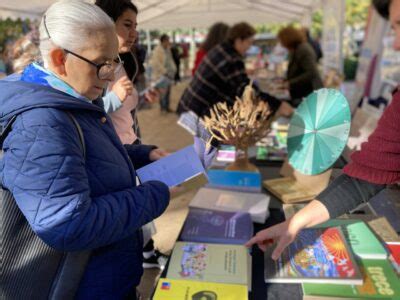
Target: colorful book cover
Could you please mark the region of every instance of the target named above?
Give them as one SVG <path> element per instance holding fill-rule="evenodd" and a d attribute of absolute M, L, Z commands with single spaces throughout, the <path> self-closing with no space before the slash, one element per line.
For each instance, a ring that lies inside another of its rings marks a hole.
<path fill-rule="evenodd" d="M 256 172 L 232 171 L 219 170 L 215 169 L 212 169 L 207 172 L 209 181 L 208 187 L 215 188 L 248 192 L 261 192 L 261 174 Z"/>
<path fill-rule="evenodd" d="M 190 207 L 195 208 L 212 209 L 212 210 L 232 212 L 246 212 L 250 214 L 253 222 L 264 223 L 269 215 L 269 206 L 270 198 L 268 195 L 261 193 L 250 193 L 238 192 L 209 188 L 200 188 L 189 204 Z"/>
<path fill-rule="evenodd" d="M 224 245 L 200 243 L 177 242 L 174 247 L 167 273 L 167 279 L 174 279 L 189 280 L 231 284 L 239 284 L 248 286 L 250 283 L 250 277 L 248 267 L 250 263 L 250 256 L 246 247 L 237 245 Z"/>
<path fill-rule="evenodd" d="M 359 220 L 345 219 L 333 219 L 314 227 L 320 228 L 324 228 L 340 226 L 348 243 L 349 243 L 352 250 L 356 255 L 365 259 L 387 259 L 388 254 L 382 243 L 378 239 L 365 222 Z"/>
<path fill-rule="evenodd" d="M 339 227 L 325 229 L 319 228 L 304 229 L 300 232 L 294 242 L 287 247 L 277 261 L 273 261 L 271 257 L 274 246 L 269 247 L 265 254 L 265 282 L 290 283 L 300 283 L 307 282 L 322 283 L 345 284 L 362 284 L 362 277 L 341 230 Z"/>
<path fill-rule="evenodd" d="M 148 181 L 155 180 L 163 182 L 170 187 L 173 187 L 181 184 L 198 176 L 203 176 L 204 178 L 205 171 L 200 159 L 192 145 L 180 150 L 165 157 L 141 168 L 136 171 L 139 178 L 142 183 Z"/>
<path fill-rule="evenodd" d="M 227 212 L 195 208 L 191 208 L 184 224 L 180 238 L 181 240 L 191 242 L 215 243 L 226 244 L 238 244 L 242 245 L 250 239 L 253 235 L 253 224 L 249 213 L 241 212 Z"/>
<path fill-rule="evenodd" d="M 217 153 L 216 160 L 222 162 L 234 162 L 236 157 L 236 151 L 234 146 L 222 145 L 218 151 Z"/>
<path fill-rule="evenodd" d="M 303 293 L 305 296 L 338 297 L 356 299 L 400 299 L 400 286 L 398 277 L 387 260 L 374 260 L 362 259 L 360 262 L 360 268 L 364 279 L 362 285 L 344 285 L 322 284 L 303 283 Z"/>
<path fill-rule="evenodd" d="M 153 299 L 156 300 L 224 300 L 222 299 L 231 300 L 248 300 L 248 294 L 247 287 L 244 285 L 225 284 L 208 282 L 196 282 L 192 281 L 168 279 L 163 278 L 159 280 Z"/>

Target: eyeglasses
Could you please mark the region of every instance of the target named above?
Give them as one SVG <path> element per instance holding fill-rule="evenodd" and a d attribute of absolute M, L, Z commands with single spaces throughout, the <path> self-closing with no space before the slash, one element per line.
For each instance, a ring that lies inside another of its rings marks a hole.
<path fill-rule="evenodd" d="M 119 56 L 119 54 L 116 59 L 111 62 L 106 62 L 99 64 L 95 63 L 88 59 L 71 51 L 64 48 L 61 48 L 68 54 L 70 54 L 86 62 L 95 67 L 96 67 L 97 72 L 96 70 L 97 77 L 101 80 L 106 80 L 110 78 L 116 73 L 117 73 L 121 70 L 123 66 L 123 62 Z M 44 20 L 43 22 L 46 33 L 47 34 L 49 39 L 51 39 L 46 23 L 46 15 L 44 15 Z"/>

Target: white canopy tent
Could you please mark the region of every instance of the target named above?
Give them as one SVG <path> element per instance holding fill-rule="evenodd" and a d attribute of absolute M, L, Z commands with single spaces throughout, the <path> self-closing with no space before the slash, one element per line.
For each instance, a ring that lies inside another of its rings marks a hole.
<path fill-rule="evenodd" d="M 318 7 L 321 0 L 232 0 L 228 1 L 224 0 L 133 0 L 140 10 L 139 19 L 140 29 L 163 29 L 188 28 L 201 28 L 208 27 L 215 22 L 219 21 L 223 21 L 230 24 L 240 21 L 246 21 L 253 24 L 278 23 L 282 22 L 299 21 L 306 24 L 310 22 L 311 12 Z M 30 0 L 26 1 L 18 0 L 0 0 L 0 18 L 12 17 L 10 18 L 32 18 L 36 19 L 40 18 L 48 6 L 55 2 L 55 0 Z"/>

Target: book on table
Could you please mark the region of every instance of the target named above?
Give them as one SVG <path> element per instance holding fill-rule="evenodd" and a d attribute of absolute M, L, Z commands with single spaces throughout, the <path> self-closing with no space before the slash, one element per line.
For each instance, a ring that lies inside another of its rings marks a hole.
<path fill-rule="evenodd" d="M 231 244 L 238 244 L 242 245 L 250 239 L 253 235 L 253 225 L 250 214 L 245 212 L 228 212 L 204 209 L 196 208 L 190 208 L 189 212 L 184 224 L 180 237 L 181 241 L 210 243 Z"/>
<path fill-rule="evenodd" d="M 341 218 L 350 219 L 361 220 L 367 223 L 368 225 L 381 240 L 386 243 L 395 242 L 400 242 L 400 237 L 390 224 L 385 217 L 378 216 L 366 214 L 348 214 L 341 216 Z"/>
<path fill-rule="evenodd" d="M 250 290 L 251 282 L 251 258 L 246 247 L 239 245 L 226 245 L 202 243 L 178 242 L 174 246 L 169 265 L 167 275 L 167 279 L 174 279 L 200 281 L 218 283 L 246 285 Z"/>
<path fill-rule="evenodd" d="M 386 188 L 378 194 L 369 200 L 368 204 L 376 215 L 384 216 L 395 230 L 398 233 L 400 233 L 400 189 L 392 189 Z"/>
<path fill-rule="evenodd" d="M 250 214 L 253 222 L 264 223 L 269 215 L 269 207 L 270 197 L 262 193 L 248 193 L 208 188 L 200 188 L 196 195 L 190 202 L 189 206 L 195 208 L 212 209 L 212 210 L 232 212 L 246 212 Z"/>
<path fill-rule="evenodd" d="M 192 145 L 182 149 L 141 168 L 136 171 L 139 178 L 142 183 L 145 182 L 155 180 L 163 182 L 170 187 L 174 187 L 179 185 L 184 186 L 186 190 L 202 186 L 208 182 L 204 168 L 198 155 Z"/>
<path fill-rule="evenodd" d="M 240 300 L 248 300 L 248 291 L 245 285 L 226 284 L 207 282 L 199 282 L 184 280 L 180 280 L 161 278 L 158 283 L 156 289 L 153 299 L 156 300 L 187 300 L 191 299 L 196 300 L 215 300 L 219 299 Z"/>
<path fill-rule="evenodd" d="M 345 285 L 327 284 L 303 283 L 303 300 L 310 300 L 355 299 L 400 299 L 400 287 L 399 280 L 388 260 L 381 260 L 359 259 L 358 261 L 364 280 L 362 285 Z"/>
<path fill-rule="evenodd" d="M 283 252 L 280 258 L 276 261 L 272 260 L 271 255 L 276 245 L 269 246 L 264 254 L 265 282 L 270 283 L 302 283 L 306 282 L 321 283 L 344 284 L 362 284 L 362 277 L 349 246 L 340 228 L 338 227 L 324 229 L 320 228 L 315 228 L 305 229 L 300 232 L 297 237 Z"/>
<path fill-rule="evenodd" d="M 345 238 L 349 244 L 351 249 L 356 256 L 366 259 L 387 259 L 388 254 L 384 246 L 372 231 L 367 224 L 360 220 L 344 219 L 333 219 L 323 223 L 315 226 L 315 228 L 321 228 L 340 227 L 342 230 Z"/>
<path fill-rule="evenodd" d="M 394 243 L 387 243 L 386 246 L 389 252 L 389 259 L 396 272 L 400 279 L 400 243 L 396 242 Z"/>
<path fill-rule="evenodd" d="M 230 190 L 245 192 L 250 192 L 261 193 L 261 174 L 257 172 L 235 171 L 230 171 L 215 169 L 210 169 L 207 173 L 209 182 L 207 187 L 214 188 Z"/>

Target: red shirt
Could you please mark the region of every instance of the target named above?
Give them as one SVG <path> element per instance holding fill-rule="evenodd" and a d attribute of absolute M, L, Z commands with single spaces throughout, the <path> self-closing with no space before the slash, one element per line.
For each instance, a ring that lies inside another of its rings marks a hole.
<path fill-rule="evenodd" d="M 367 142 L 363 143 L 360 151 L 355 152 L 351 157 L 352 162 L 345 167 L 344 171 L 347 175 L 373 183 L 378 184 L 392 184 L 400 182 L 400 92 L 396 91 L 393 96 L 393 100 L 386 109 L 379 121 L 376 129 L 369 137 Z"/>
<path fill-rule="evenodd" d="M 196 71 L 205 56 L 206 56 L 207 52 L 202 48 L 198 48 L 200 49 L 196 52 L 196 56 L 193 69 L 192 71 L 192 75 L 194 75 Z"/>

